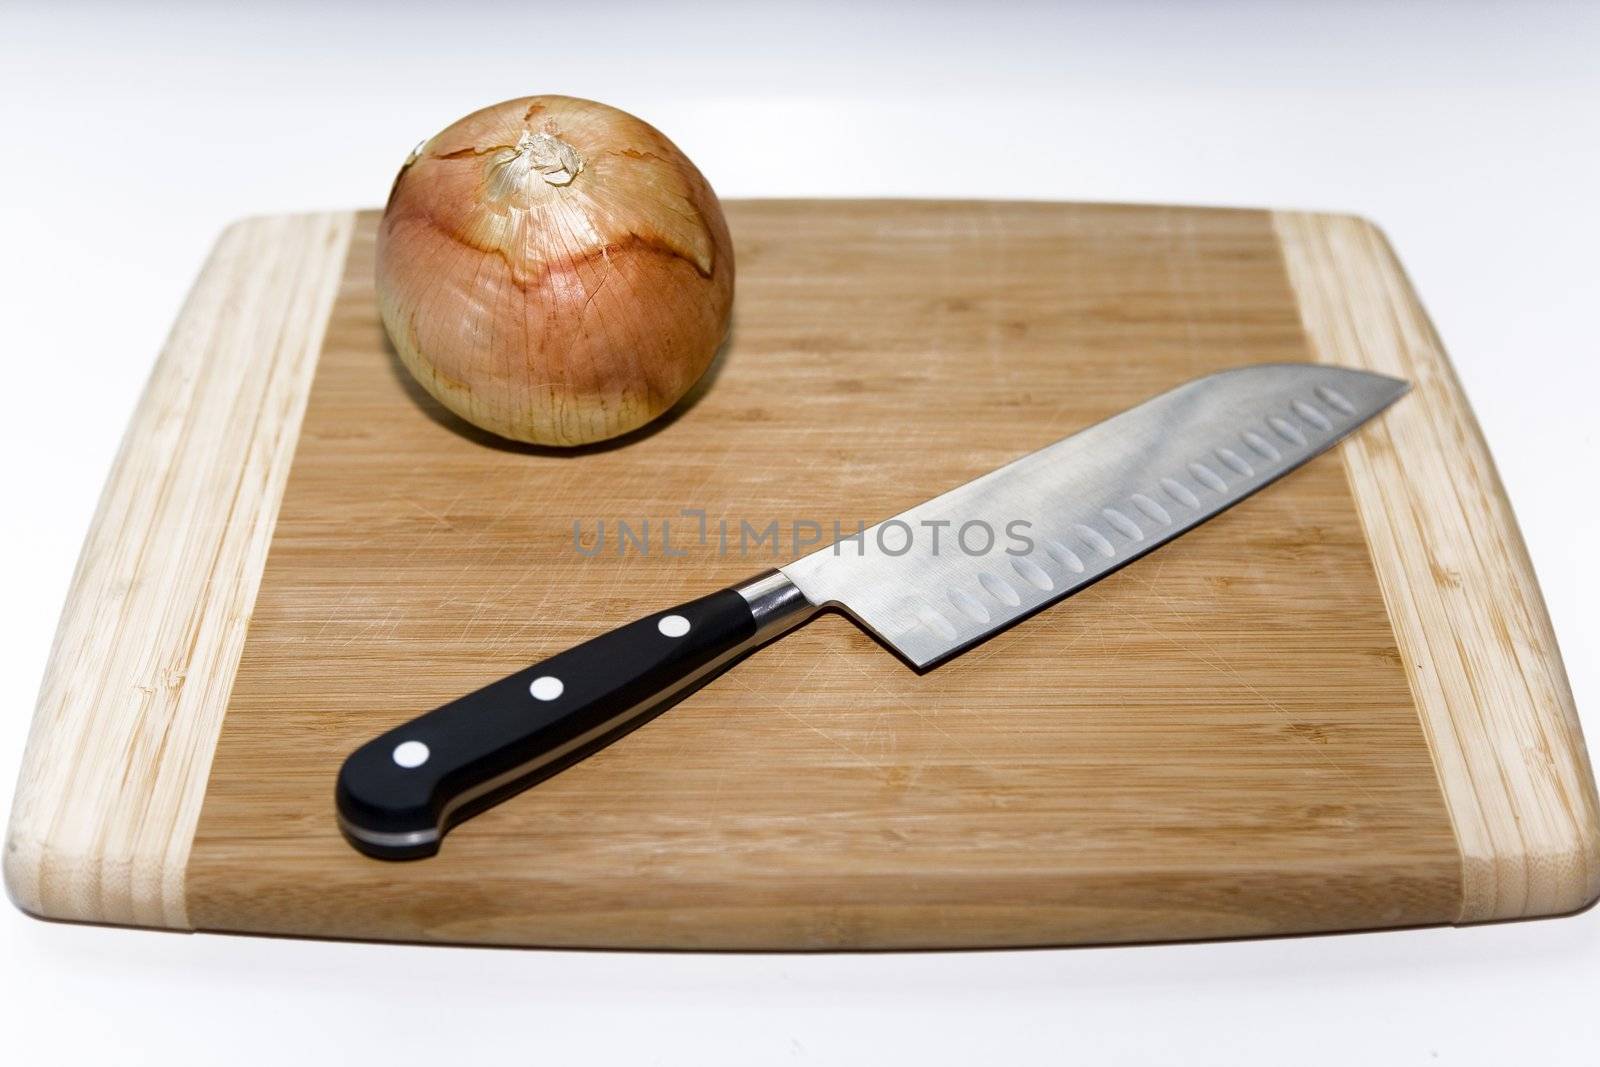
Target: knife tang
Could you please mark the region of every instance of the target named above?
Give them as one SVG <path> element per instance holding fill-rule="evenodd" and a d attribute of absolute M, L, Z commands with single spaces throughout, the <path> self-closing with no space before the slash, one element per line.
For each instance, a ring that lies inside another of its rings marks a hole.
<path fill-rule="evenodd" d="M 347 758 L 338 777 L 336 797 L 341 829 L 359 849 L 379 859 L 407 859 L 432 855 L 448 827 L 579 761 L 651 719 L 748 650 L 806 619 L 816 610 L 780 573 L 770 572 L 742 584 L 649 616 L 601 635 L 435 709 L 366 743 Z"/>

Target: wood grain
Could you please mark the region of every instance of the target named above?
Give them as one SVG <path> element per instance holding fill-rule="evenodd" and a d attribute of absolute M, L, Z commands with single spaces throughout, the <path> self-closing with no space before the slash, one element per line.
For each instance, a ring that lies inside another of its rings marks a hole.
<path fill-rule="evenodd" d="M 6 886 L 19 907 L 56 918 L 187 927 L 184 876 L 212 753 L 245 635 L 353 221 L 348 213 L 249 219 L 223 233 L 174 327 L 121 447 L 85 543 L 53 645 L 19 780 L 5 851 Z"/>
<path fill-rule="evenodd" d="M 1311 342 L 1318 358 L 1401 376 L 1415 383 L 1416 396 L 1345 447 L 1345 457 L 1376 568 L 1418 703 L 1462 854 L 1463 894 L 1459 922 L 1559 913 L 1583 907 L 1600 896 L 1600 808 L 1576 710 L 1535 575 L 1488 450 L 1441 344 L 1383 235 L 1364 219 L 1280 212 L 1275 220 Z"/>
<path fill-rule="evenodd" d="M 413 386 L 385 342 L 372 301 L 372 214 L 253 220 L 226 233 L 192 294 L 134 418 L 87 542 L 41 692 L 5 851 L 7 889 L 23 908 L 59 918 L 280 933 L 518 944 L 785 948 L 1010 945 L 1264 934 L 1548 914 L 1580 906 L 1600 892 L 1594 785 L 1554 639 L 1503 491 L 1443 352 L 1383 239 L 1363 221 L 1330 216 L 1062 204 L 731 202 L 741 277 L 733 339 L 707 381 L 664 421 L 617 444 L 563 454 L 503 444 L 462 426 Z M 760 653 L 627 740 L 450 834 L 438 858 L 404 866 L 366 860 L 333 827 L 332 778 L 346 750 L 385 727 L 596 631 L 772 565 L 716 550 L 717 522 L 871 522 L 1193 376 L 1240 362 L 1324 358 L 1404 375 L 1419 388 L 1355 440 L 1178 542 L 926 676 L 913 674 L 845 619 L 828 615 Z M 654 554 L 616 553 L 616 520 L 651 524 Z M 703 509 L 714 536 L 700 544 L 684 507 Z M 679 557 L 658 551 L 668 521 Z"/>
<path fill-rule="evenodd" d="M 710 385 L 666 423 L 621 444 L 567 455 L 499 445 L 458 425 L 411 386 L 386 347 L 371 300 L 371 216 L 360 220 L 220 741 L 188 871 L 189 918 L 197 927 L 343 936 L 557 945 L 784 948 L 1004 945 L 1239 935 L 1452 921 L 1461 906 L 1460 856 L 1342 462 L 1330 456 L 1156 554 L 924 677 L 911 672 L 845 619 L 829 615 L 760 653 L 624 742 L 451 833 L 438 858 L 399 867 L 358 856 L 335 831 L 330 789 L 342 755 L 375 732 L 602 629 L 770 566 L 694 543 L 680 508 L 703 508 L 711 522 L 873 521 L 1196 375 L 1246 361 L 1312 359 L 1271 216 L 1260 213 L 1024 203 L 731 203 L 740 274 L 734 338 Z M 674 522 L 680 558 L 579 554 L 571 539 L 598 521 Z"/>

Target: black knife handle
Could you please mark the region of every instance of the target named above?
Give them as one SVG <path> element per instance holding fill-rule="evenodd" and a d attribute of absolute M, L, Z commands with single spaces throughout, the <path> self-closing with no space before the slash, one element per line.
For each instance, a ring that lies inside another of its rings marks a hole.
<path fill-rule="evenodd" d="M 760 624 L 748 597 L 732 587 L 618 628 L 425 714 L 367 743 L 345 759 L 335 793 L 341 828 L 357 849 L 384 860 L 418 858 L 436 853 L 443 833 L 452 825 L 578 761 L 655 716 L 754 643 L 759 628 L 763 637 L 776 635 Z"/>

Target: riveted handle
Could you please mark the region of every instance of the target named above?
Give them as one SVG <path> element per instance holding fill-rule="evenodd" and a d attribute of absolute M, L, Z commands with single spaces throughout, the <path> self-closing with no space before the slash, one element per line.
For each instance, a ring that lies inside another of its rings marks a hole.
<path fill-rule="evenodd" d="M 384 860 L 418 858 L 436 853 L 442 835 L 451 826 L 587 756 L 653 717 L 708 678 L 752 642 L 758 627 L 749 603 L 737 590 L 727 589 L 613 630 L 421 716 L 365 744 L 346 759 L 338 779 L 336 798 L 341 828 L 357 849 Z"/>

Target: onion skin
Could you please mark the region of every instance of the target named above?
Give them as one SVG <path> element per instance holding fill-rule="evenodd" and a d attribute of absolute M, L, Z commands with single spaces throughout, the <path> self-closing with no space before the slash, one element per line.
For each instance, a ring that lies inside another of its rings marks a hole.
<path fill-rule="evenodd" d="M 719 201 L 694 164 L 659 131 L 629 114 L 594 102 L 562 96 L 536 96 L 509 101 L 470 114 L 419 146 L 397 176 L 378 231 L 376 275 L 380 315 L 402 361 L 425 390 L 464 420 L 506 438 L 544 445 L 574 446 L 611 438 L 646 424 L 676 403 L 706 371 L 728 330 L 734 287 L 733 247 Z"/>

